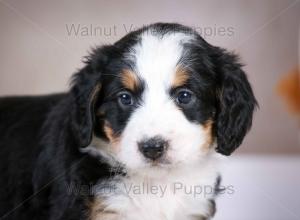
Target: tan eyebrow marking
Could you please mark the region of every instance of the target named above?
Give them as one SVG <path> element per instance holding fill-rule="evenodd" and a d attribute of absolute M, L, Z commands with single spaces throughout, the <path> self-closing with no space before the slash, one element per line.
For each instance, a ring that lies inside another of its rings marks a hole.
<path fill-rule="evenodd" d="M 186 83 L 189 78 L 189 76 L 188 72 L 183 69 L 182 67 L 178 66 L 176 69 L 175 76 L 172 83 L 172 88 L 174 88 L 182 86 Z"/>
<path fill-rule="evenodd" d="M 124 87 L 132 91 L 133 91 L 137 90 L 140 84 L 138 77 L 133 71 L 126 69 L 122 71 L 121 77 L 121 81 Z"/>

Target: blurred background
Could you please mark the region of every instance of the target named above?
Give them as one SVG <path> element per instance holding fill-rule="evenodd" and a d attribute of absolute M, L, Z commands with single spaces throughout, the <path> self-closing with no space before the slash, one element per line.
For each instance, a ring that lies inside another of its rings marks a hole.
<path fill-rule="evenodd" d="M 132 30 L 154 22 L 176 22 L 191 26 L 197 30 L 209 43 L 226 48 L 240 55 L 260 106 L 255 115 L 252 129 L 237 153 L 224 164 L 224 185 L 234 185 L 235 193 L 231 195 L 222 195 L 218 201 L 218 211 L 215 219 L 237 220 L 300 219 L 299 205 L 300 201 L 300 136 L 299 121 L 300 117 L 299 61 L 299 39 L 300 4 L 299 0 L 237 0 L 219 1 L 215 0 L 205 1 L 194 0 L 144 1 L 117 1 L 55 0 L 51 1 L 39 0 L 0 0 L 0 95 L 46 94 L 67 91 L 70 77 L 82 64 L 82 57 L 88 54 L 90 48 L 98 45 L 113 43 Z"/>

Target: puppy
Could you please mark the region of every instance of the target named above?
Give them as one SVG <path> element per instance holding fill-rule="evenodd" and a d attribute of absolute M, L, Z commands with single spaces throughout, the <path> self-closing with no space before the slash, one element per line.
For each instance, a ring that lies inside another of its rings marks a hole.
<path fill-rule="evenodd" d="M 218 162 L 222 155 L 230 155 L 242 142 L 244 137 L 251 126 L 253 113 L 257 104 L 250 85 L 236 55 L 209 44 L 190 28 L 178 24 L 156 23 L 130 33 L 114 44 L 95 48 L 85 62 L 85 66 L 73 76 L 71 88 L 68 93 L 39 97 L 8 97 L 0 99 L 0 153 L 1 161 L 0 214 L 3 219 L 51 219 L 130 220 L 144 219 L 148 220 L 211 219 L 215 212 L 215 197 L 219 191 L 220 177 L 218 169 Z"/>

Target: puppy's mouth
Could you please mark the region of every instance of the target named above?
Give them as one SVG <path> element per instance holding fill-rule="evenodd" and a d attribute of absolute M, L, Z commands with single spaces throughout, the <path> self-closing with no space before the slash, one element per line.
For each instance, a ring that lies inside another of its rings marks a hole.
<path fill-rule="evenodd" d="M 156 168 L 160 167 L 164 168 L 165 167 L 171 167 L 172 165 L 170 161 L 171 160 L 169 160 L 165 158 L 160 158 L 160 159 L 153 161 L 148 161 L 148 163 L 149 163 L 151 167 L 158 167 Z"/>

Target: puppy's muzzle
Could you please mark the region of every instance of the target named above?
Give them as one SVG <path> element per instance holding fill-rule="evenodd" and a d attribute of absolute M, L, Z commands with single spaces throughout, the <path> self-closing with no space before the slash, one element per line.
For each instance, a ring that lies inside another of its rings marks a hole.
<path fill-rule="evenodd" d="M 162 157 L 168 145 L 168 142 L 162 138 L 160 137 L 152 137 L 154 138 L 147 139 L 140 142 L 138 144 L 139 149 L 145 157 L 152 160 L 156 160 Z"/>

